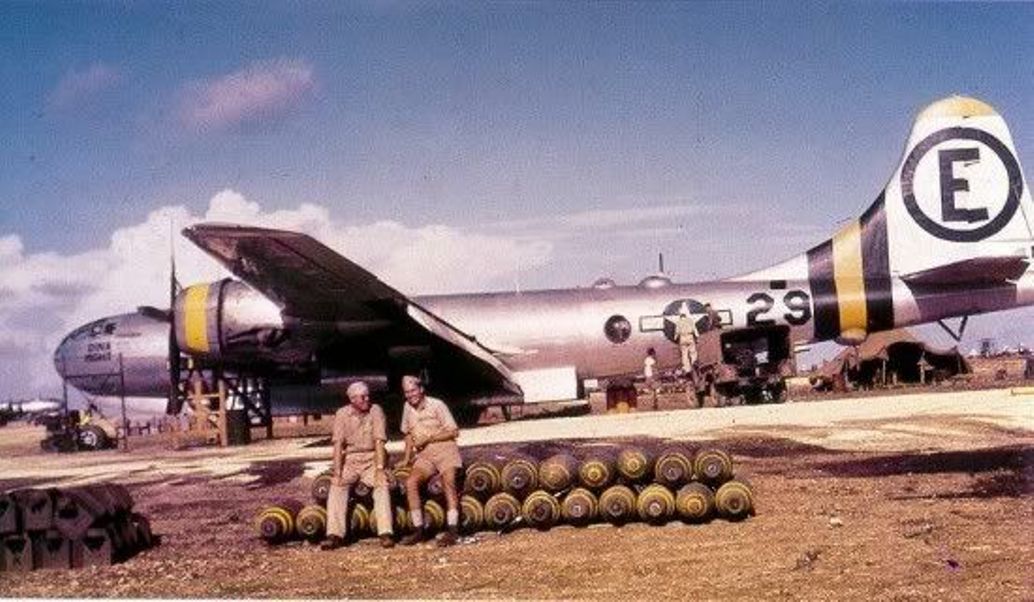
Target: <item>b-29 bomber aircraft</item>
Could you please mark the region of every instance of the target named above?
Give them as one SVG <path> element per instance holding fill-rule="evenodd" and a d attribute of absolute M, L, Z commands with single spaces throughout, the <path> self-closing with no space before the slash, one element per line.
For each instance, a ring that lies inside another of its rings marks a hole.
<path fill-rule="evenodd" d="M 514 404 L 578 397 L 583 381 L 637 373 L 648 348 L 656 348 L 659 369 L 680 364 L 674 324 L 681 311 L 690 314 L 726 364 L 736 367 L 743 350 L 772 364 L 792 358 L 794 347 L 827 340 L 854 345 L 877 331 L 947 320 L 969 316 L 1034 304 L 1034 275 L 1029 268 L 1034 250 L 1034 212 L 1007 124 L 993 108 L 980 100 L 954 96 L 931 104 L 918 114 L 898 167 L 874 203 L 831 238 L 777 265 L 725 280 L 679 284 L 657 276 L 635 286 L 600 285 L 589 288 L 408 297 L 318 241 L 301 233 L 227 224 L 197 224 L 182 233 L 237 277 L 190 286 L 173 295 L 169 311 L 149 308 L 92 322 L 68 334 L 55 353 L 55 366 L 70 384 L 89 394 L 170 397 L 169 412 L 180 411 L 175 392 L 186 364 L 213 364 L 261 375 L 273 386 L 316 386 L 359 375 L 392 384 L 403 370 L 425 369 L 435 390 L 453 403 Z M 324 412 L 312 395 L 279 395 L 272 413 Z M 719 314 L 720 325 L 704 315 L 707 302 Z M 121 356 L 122 379 L 100 378 L 117 370 Z"/>

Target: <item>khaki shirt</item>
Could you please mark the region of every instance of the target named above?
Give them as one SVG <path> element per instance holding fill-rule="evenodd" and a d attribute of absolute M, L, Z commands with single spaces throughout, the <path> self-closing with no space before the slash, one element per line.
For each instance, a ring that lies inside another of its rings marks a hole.
<path fill-rule="evenodd" d="M 377 440 L 386 441 L 386 418 L 380 405 L 372 404 L 368 412 L 363 413 L 356 410 L 352 405 L 348 405 L 338 410 L 335 415 L 332 434 L 332 443 L 342 442 L 343 446 L 343 451 L 348 454 L 349 461 L 355 456 L 372 458 L 376 449 L 375 444 Z"/>
<path fill-rule="evenodd" d="M 401 423 L 401 432 L 405 435 L 418 436 L 427 439 L 458 428 L 453 416 L 444 402 L 434 397 L 425 396 L 422 406 L 418 409 L 408 403 L 404 406 Z"/>
<path fill-rule="evenodd" d="M 676 323 L 676 333 L 680 344 L 686 344 L 695 343 L 696 339 L 699 335 L 695 320 L 689 316 L 680 316 Z"/>

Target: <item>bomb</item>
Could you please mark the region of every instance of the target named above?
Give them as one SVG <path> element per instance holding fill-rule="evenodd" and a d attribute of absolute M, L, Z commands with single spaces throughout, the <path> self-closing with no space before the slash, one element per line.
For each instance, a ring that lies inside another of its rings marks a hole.
<path fill-rule="evenodd" d="M 313 501 L 319 505 L 326 506 L 329 497 L 329 493 L 332 481 L 332 477 L 330 472 L 324 472 L 316 477 L 313 481 L 311 487 L 311 496 Z"/>
<path fill-rule="evenodd" d="M 546 491 L 555 493 L 569 489 L 577 481 L 579 463 L 575 457 L 568 453 L 561 453 L 552 456 L 543 461 L 539 466 L 538 473 L 538 484 Z"/>
<path fill-rule="evenodd" d="M 463 495 L 460 500 L 460 528 L 463 533 L 474 533 L 481 529 L 484 522 L 484 508 L 480 501 L 475 497 L 470 495 Z"/>
<path fill-rule="evenodd" d="M 53 494 L 53 525 L 61 534 L 70 539 L 80 539 L 89 528 L 102 525 L 128 513 L 132 505 L 132 500 L 124 489 L 108 484 L 103 485 L 90 485 L 58 490 Z"/>
<path fill-rule="evenodd" d="M 440 500 L 445 498 L 445 489 L 444 480 L 441 474 L 437 473 L 426 482 L 425 488 L 427 495 Z M 458 489 L 462 490 L 458 483 L 457 485 Z"/>
<path fill-rule="evenodd" d="M 680 517 L 687 522 L 705 522 L 711 519 L 715 512 L 715 494 L 708 486 L 698 482 L 691 482 L 680 488 L 676 496 L 676 509 Z"/>
<path fill-rule="evenodd" d="M 0 537 L 9 533 L 16 533 L 19 526 L 17 504 L 11 495 L 4 493 L 0 493 Z"/>
<path fill-rule="evenodd" d="M 25 489 L 11 492 L 11 497 L 17 509 L 11 508 L 8 514 L 8 520 L 14 521 L 16 513 L 21 516 L 22 528 L 26 531 L 41 531 L 51 528 L 54 524 L 54 499 L 59 491 L 55 489 Z"/>
<path fill-rule="evenodd" d="M 747 480 L 740 477 L 725 482 L 715 493 L 715 506 L 719 515 L 729 520 L 741 520 L 755 513 L 753 489 Z"/>
<path fill-rule="evenodd" d="M 358 538 L 372 531 L 372 526 L 375 521 L 369 506 L 363 503 L 356 503 L 353 507 L 350 515 L 349 526 L 349 532 L 354 538 Z"/>
<path fill-rule="evenodd" d="M 413 527 L 408 508 L 403 505 L 396 505 L 393 511 L 393 515 L 394 527 L 397 532 L 405 532 L 411 530 Z M 372 519 L 372 523 L 375 525 L 376 521 Z"/>
<path fill-rule="evenodd" d="M 292 538 L 296 532 L 295 519 L 303 506 L 298 500 L 284 500 L 275 504 L 263 508 L 257 516 L 255 524 L 260 537 L 270 543 L 278 543 Z"/>
<path fill-rule="evenodd" d="M 325 536 L 326 530 L 327 516 L 326 509 L 319 505 L 315 504 L 304 506 L 298 513 L 295 520 L 295 527 L 297 535 L 303 539 L 313 542 L 319 541 Z"/>
<path fill-rule="evenodd" d="M 397 494 L 406 495 L 406 481 L 411 473 L 411 466 L 398 466 L 392 472 L 392 477 L 394 481 L 393 486 L 389 482 L 389 489 L 393 489 Z"/>
<path fill-rule="evenodd" d="M 733 461 L 729 454 L 722 450 L 713 448 L 699 450 L 694 459 L 693 470 L 695 478 L 700 481 L 716 487 L 729 480 L 733 477 Z"/>
<path fill-rule="evenodd" d="M 352 492 L 354 499 L 365 502 L 369 502 L 372 498 L 372 487 L 361 480 L 355 482 L 352 488 Z"/>
<path fill-rule="evenodd" d="M 580 483 L 585 487 L 592 490 L 602 490 L 614 481 L 616 474 L 614 462 L 607 452 L 595 450 L 580 463 L 578 473 Z"/>
<path fill-rule="evenodd" d="M 463 492 L 484 501 L 500 491 L 502 479 L 499 468 L 494 462 L 487 460 L 479 460 L 471 463 L 466 469 Z"/>
<path fill-rule="evenodd" d="M 596 497 L 590 490 L 583 488 L 575 488 L 569 492 L 564 498 L 561 504 L 561 513 L 564 521 L 570 524 L 578 526 L 584 526 L 596 520 L 598 509 L 598 501 Z"/>
<path fill-rule="evenodd" d="M 676 506 L 676 498 L 666 486 L 655 483 L 647 486 L 637 495 L 636 510 L 641 520 L 653 524 L 662 524 L 671 519 L 675 512 Z"/>
<path fill-rule="evenodd" d="M 598 513 L 601 519 L 616 525 L 621 525 L 633 519 L 636 513 L 636 495 L 628 486 L 616 485 L 607 489 L 599 496 Z"/>
<path fill-rule="evenodd" d="M 668 487 L 674 489 L 691 480 L 693 473 L 693 464 L 690 458 L 684 451 L 674 448 L 670 448 L 661 453 L 657 458 L 654 468 L 654 475 L 655 481 Z"/>
<path fill-rule="evenodd" d="M 555 524 L 561 517 L 561 505 L 551 493 L 543 490 L 537 490 L 528 495 L 521 507 L 521 515 L 528 524 L 540 530 L 547 530 Z"/>
<path fill-rule="evenodd" d="M 403 533 L 412 529 L 412 524 L 409 515 L 408 509 L 402 505 L 396 505 L 392 511 L 393 526 L 395 533 Z M 375 533 L 379 532 L 375 512 L 370 512 L 367 508 L 368 520 L 368 529 L 370 533 Z"/>
<path fill-rule="evenodd" d="M 424 528 L 429 531 L 435 532 L 442 530 L 445 525 L 445 511 L 441 505 L 436 500 L 428 500 L 424 502 L 423 508 Z"/>
<path fill-rule="evenodd" d="M 505 492 L 501 492 L 494 495 L 484 504 L 484 521 L 485 527 L 494 530 L 501 530 L 508 527 L 520 516 L 521 510 L 521 505 L 517 498 L 510 494 Z"/>
<path fill-rule="evenodd" d="M 621 450 L 617 456 L 616 465 L 616 469 L 618 474 L 621 479 L 628 483 L 639 483 L 648 479 L 652 476 L 653 466 L 652 460 L 645 450 L 637 447 L 629 447 Z"/>
<path fill-rule="evenodd" d="M 146 516 L 135 512 L 130 515 L 129 521 L 131 525 L 136 532 L 137 545 L 139 549 L 148 549 L 153 546 L 155 539 L 149 520 Z"/>
<path fill-rule="evenodd" d="M 516 457 L 507 462 L 500 473 L 503 491 L 512 495 L 519 499 L 523 498 L 529 493 L 537 488 L 538 482 L 538 469 L 536 463 L 528 457 Z"/>

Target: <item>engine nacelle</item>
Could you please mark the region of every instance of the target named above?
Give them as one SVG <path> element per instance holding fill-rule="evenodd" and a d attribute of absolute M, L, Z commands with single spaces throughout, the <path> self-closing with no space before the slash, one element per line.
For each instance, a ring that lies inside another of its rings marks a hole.
<path fill-rule="evenodd" d="M 189 354 L 211 359 L 228 360 L 296 362 L 305 360 L 311 352 L 290 344 L 290 337 L 278 306 L 262 294 L 239 281 L 224 279 L 218 281 L 189 286 L 176 297 L 173 316 L 176 340 L 181 350 Z"/>

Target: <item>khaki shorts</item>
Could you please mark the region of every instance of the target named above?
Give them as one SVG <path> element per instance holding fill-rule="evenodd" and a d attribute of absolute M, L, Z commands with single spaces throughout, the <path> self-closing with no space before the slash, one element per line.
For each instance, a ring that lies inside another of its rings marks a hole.
<path fill-rule="evenodd" d="M 342 484 L 348 486 L 352 485 L 359 481 L 363 482 L 366 486 L 374 487 L 378 485 L 375 481 L 375 460 L 372 456 L 368 457 L 359 457 L 350 455 L 346 457 L 342 470 Z"/>
<path fill-rule="evenodd" d="M 462 467 L 462 460 L 458 446 L 454 441 L 432 443 L 428 445 L 415 456 L 414 467 L 428 474 L 440 473 L 450 469 L 457 470 Z"/>

